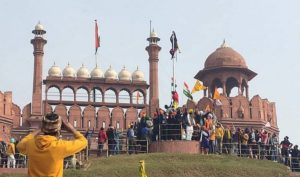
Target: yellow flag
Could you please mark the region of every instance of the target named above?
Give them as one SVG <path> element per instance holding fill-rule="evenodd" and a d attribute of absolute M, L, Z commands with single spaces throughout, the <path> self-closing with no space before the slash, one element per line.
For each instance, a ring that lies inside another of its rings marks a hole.
<path fill-rule="evenodd" d="M 140 173 L 139 177 L 147 177 L 145 170 L 145 161 L 144 160 L 140 160 L 139 163 L 140 163 L 139 170 L 139 175 Z"/>
<path fill-rule="evenodd" d="M 218 88 L 215 88 L 214 95 L 213 94 L 213 99 L 217 100 L 220 99 L 220 94 L 217 89 Z"/>
<path fill-rule="evenodd" d="M 197 80 L 193 88 L 191 93 L 193 94 L 194 93 L 198 91 L 207 89 L 207 87 L 206 87 L 202 84 L 201 83 L 199 80 Z"/>

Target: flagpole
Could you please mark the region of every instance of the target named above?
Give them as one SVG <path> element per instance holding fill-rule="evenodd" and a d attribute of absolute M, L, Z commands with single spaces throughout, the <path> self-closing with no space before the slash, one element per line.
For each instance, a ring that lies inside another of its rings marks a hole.
<path fill-rule="evenodd" d="M 95 53 L 95 64 L 97 68 L 98 66 L 98 58 L 97 57 L 98 53 L 99 52 Z"/>
<path fill-rule="evenodd" d="M 151 34 L 151 32 L 152 28 L 151 30 L 152 26 L 152 21 L 150 19 L 150 26 L 149 37 Z"/>
<path fill-rule="evenodd" d="M 173 66 L 172 69 L 173 85 L 173 90 L 171 91 L 175 91 L 176 78 L 175 77 L 175 58 L 173 58 L 172 61 Z"/>

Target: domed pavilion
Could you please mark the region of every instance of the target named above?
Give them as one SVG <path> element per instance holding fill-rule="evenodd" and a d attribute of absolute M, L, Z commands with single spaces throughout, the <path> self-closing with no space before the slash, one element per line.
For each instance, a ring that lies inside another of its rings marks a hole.
<path fill-rule="evenodd" d="M 277 124 L 276 108 L 274 102 L 269 102 L 268 99 L 263 99 L 258 95 L 256 95 L 250 99 L 249 96 L 249 81 L 253 79 L 257 74 L 253 71 L 249 69 L 243 56 L 232 48 L 228 46 L 224 40 L 221 46 L 208 56 L 204 64 L 204 68 L 195 75 L 195 79 L 202 81 L 204 85 L 208 87 L 204 92 L 204 97 L 200 99 L 197 103 L 192 102 L 188 102 L 188 106 L 204 110 L 208 107 L 212 109 L 217 116 L 219 121 L 225 125 L 246 128 L 253 128 L 257 129 L 266 128 L 271 132 L 280 133 Z M 215 100 L 212 100 L 215 88 L 219 90 L 218 91 L 221 95 L 220 102 L 223 104 L 216 104 Z"/>

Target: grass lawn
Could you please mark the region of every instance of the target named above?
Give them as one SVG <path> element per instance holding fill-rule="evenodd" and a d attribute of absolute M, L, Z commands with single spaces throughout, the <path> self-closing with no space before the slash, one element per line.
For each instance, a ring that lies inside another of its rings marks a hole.
<path fill-rule="evenodd" d="M 164 154 L 155 153 L 151 154 L 127 155 L 114 156 L 107 158 L 94 158 L 90 159 L 91 165 L 86 171 L 82 170 L 64 170 L 64 177 L 139 177 L 139 160 L 145 160 L 145 166 L 148 177 L 282 177 L 289 176 L 289 173 L 286 167 L 280 164 L 264 160 L 258 160 L 234 157 L 230 156 L 208 155 L 173 154 Z M 0 177 L 24 177 L 24 175 L 14 175 L 2 174 Z"/>

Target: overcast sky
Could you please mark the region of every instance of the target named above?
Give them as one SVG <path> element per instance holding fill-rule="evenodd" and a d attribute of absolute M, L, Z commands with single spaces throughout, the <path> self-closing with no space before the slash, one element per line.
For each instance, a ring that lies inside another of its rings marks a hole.
<path fill-rule="evenodd" d="M 31 101 L 32 90 L 33 56 L 33 49 L 30 40 L 34 37 L 31 32 L 39 20 L 43 24 L 47 33 L 45 37 L 48 41 L 45 47 L 45 51 L 43 71 L 45 78 L 49 69 L 54 62 L 63 69 L 69 62 L 77 70 L 83 62 L 91 71 L 94 67 L 94 19 L 98 19 L 101 39 L 101 47 L 99 53 L 100 66 L 104 71 L 111 65 L 118 73 L 122 68 L 124 64 L 129 71 L 135 71 L 137 64 L 144 73 L 148 82 L 148 55 L 144 48 L 148 45 L 146 39 L 149 35 L 149 19 L 153 21 L 152 25 L 161 39 L 159 44 L 162 48 L 160 53 L 159 74 L 160 102 L 162 106 L 170 103 L 170 80 L 172 73 L 172 67 L 169 52 L 171 31 L 175 29 L 181 51 L 176 66 L 176 74 L 181 105 L 187 100 L 181 92 L 184 80 L 192 87 L 195 81 L 193 77 L 203 67 L 207 56 L 220 46 L 224 38 L 230 46 L 241 54 L 245 59 L 249 68 L 259 74 L 249 82 L 251 97 L 258 94 L 272 102 L 276 102 L 278 125 L 281 131 L 280 138 L 286 135 L 290 136 L 291 142 L 300 143 L 299 126 L 300 122 L 299 101 L 300 53 L 300 1 L 258 0 L 245 1 L 235 0 L 188 1 L 174 0 L 154 0 L 150 1 L 140 0 L 105 1 L 93 0 L 86 1 L 82 0 L 46 1 L 30 0 L 24 1 L 0 0 L 0 62 L 0 91 L 13 91 L 13 99 L 21 108 Z M 199 100 L 201 94 L 196 94 L 194 99 Z"/>

